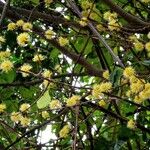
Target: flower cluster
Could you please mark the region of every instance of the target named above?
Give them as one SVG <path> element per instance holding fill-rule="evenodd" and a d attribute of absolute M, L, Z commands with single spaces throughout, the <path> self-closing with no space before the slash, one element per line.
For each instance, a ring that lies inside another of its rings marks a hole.
<path fill-rule="evenodd" d="M 19 34 L 17 37 L 17 41 L 18 45 L 23 46 L 25 46 L 30 40 L 30 35 L 27 33 L 26 32 Z"/>
<path fill-rule="evenodd" d="M 108 27 L 111 31 L 116 30 L 116 31 L 120 30 L 120 26 L 122 26 L 118 23 L 117 14 L 116 13 L 112 13 L 109 11 L 105 13 L 104 14 L 104 18 L 107 22 L 108 20 Z"/>
<path fill-rule="evenodd" d="M 2 103 L 0 105 L 0 113 L 4 112 L 6 108 L 6 105 Z"/>
<path fill-rule="evenodd" d="M 69 125 L 65 125 L 60 131 L 59 134 L 60 138 L 66 138 L 67 137 L 70 130 L 70 126 Z"/>
<path fill-rule="evenodd" d="M 136 124 L 134 120 L 130 119 L 127 123 L 127 127 L 131 129 L 135 129 L 136 128 Z"/>
<path fill-rule="evenodd" d="M 67 100 L 66 104 L 69 108 L 70 107 L 74 106 L 78 104 L 81 98 L 80 96 L 76 95 L 73 96 Z"/>
<path fill-rule="evenodd" d="M 102 98 L 103 94 L 103 92 L 109 92 L 112 88 L 112 84 L 109 82 L 104 82 L 106 83 L 102 83 L 100 84 L 94 85 L 92 92 L 93 97 L 98 99 Z"/>
<path fill-rule="evenodd" d="M 9 71 L 13 69 L 14 65 L 13 64 L 10 60 L 4 60 L 0 65 L 0 69 L 4 72 L 8 73 Z"/>
<path fill-rule="evenodd" d="M 49 106 L 51 110 L 55 109 L 59 109 L 63 106 L 62 105 L 59 100 L 53 100 L 51 101 Z"/>
<path fill-rule="evenodd" d="M 29 76 L 29 73 L 28 73 L 32 68 L 33 67 L 29 64 L 24 64 L 20 67 L 20 71 L 23 71 L 21 72 L 23 77 L 25 77 Z"/>

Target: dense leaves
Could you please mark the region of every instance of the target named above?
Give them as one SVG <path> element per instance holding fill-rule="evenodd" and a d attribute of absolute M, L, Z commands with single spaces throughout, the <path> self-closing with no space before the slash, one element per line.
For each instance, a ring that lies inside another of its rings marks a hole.
<path fill-rule="evenodd" d="M 33 150 L 42 149 L 62 149 L 75 150 L 79 149 L 92 150 L 137 150 L 149 149 L 150 145 L 150 78 L 149 74 L 150 66 L 150 0 L 104 0 L 100 1 L 96 0 L 64 0 L 60 1 L 48 0 L 8 0 L 7 3 L 0 2 L 0 10 L 1 14 L 0 23 L 1 30 L 0 31 L 0 149 L 29 149 Z"/>

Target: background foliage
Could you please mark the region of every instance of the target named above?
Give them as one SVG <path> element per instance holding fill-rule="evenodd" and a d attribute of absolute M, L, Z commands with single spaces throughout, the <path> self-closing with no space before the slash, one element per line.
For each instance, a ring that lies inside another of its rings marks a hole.
<path fill-rule="evenodd" d="M 150 57 L 150 28 L 150 0 L 98 0 L 77 0 L 73 1 L 69 0 L 56 1 L 46 0 L 7 0 L 7 3 L 0 2 L 0 10 L 2 13 L 0 22 L 1 28 L 0 32 L 1 36 L 0 41 L 0 64 L 1 62 L 0 80 L 0 149 L 63 149 L 108 150 L 145 150 L 150 148 L 150 94 L 142 101 L 135 99 L 144 88 L 149 83 Z M 94 84 L 98 85 L 102 83 L 112 83 L 111 90 L 102 91 L 104 95 L 97 97 L 92 96 Z M 125 70 L 128 66 L 132 66 L 136 73 L 134 73 L 136 80 L 141 81 L 133 92 L 130 75 L 127 79 L 125 75 Z M 9 28 L 10 23 L 15 23 L 20 19 L 25 22 L 29 22 L 34 26 L 26 31 L 20 27 Z M 45 130 L 47 125 L 51 125 L 51 131 L 48 130 L 51 139 L 46 143 L 41 143 L 40 140 L 41 131 Z M 19 45 L 17 39 L 22 32 L 27 32 L 31 39 L 23 46 Z M 1 64 L 7 59 L 13 63 L 13 67 L 9 71 L 5 71 Z M 79 101 L 75 105 L 69 106 L 67 102 L 74 95 L 80 96 Z M 53 38 L 48 38 L 45 36 L 48 29 L 52 29 L 55 33 Z M 19 112 L 20 116 L 19 120 L 15 122 L 11 117 L 13 112 Z M 33 68 L 25 70 L 20 68 L 25 64 L 30 64 Z M 21 111 L 22 104 L 26 104 L 31 107 L 27 110 Z M 11 53 L 8 58 L 3 56 L 1 52 L 7 51 Z M 65 136 L 61 136 L 60 132 L 67 124 Z M 20 118 L 27 116 L 27 123 L 24 125 Z M 50 71 L 48 76 L 44 76 L 43 73 L 46 69 Z M 33 61 L 34 55 L 37 55 L 37 61 Z M 45 59 L 40 61 L 40 53 Z M 138 87 L 142 84 L 143 88 L 138 91 Z M 107 78 L 103 73 L 108 70 Z M 51 103 L 57 99 L 57 105 Z M 21 75 L 26 72 L 27 78 Z M 55 139 L 50 134 L 55 133 Z M 60 43 L 60 37 L 64 38 Z M 1 38 L 5 38 L 4 42 Z M 61 104 L 60 108 L 58 102 Z"/>

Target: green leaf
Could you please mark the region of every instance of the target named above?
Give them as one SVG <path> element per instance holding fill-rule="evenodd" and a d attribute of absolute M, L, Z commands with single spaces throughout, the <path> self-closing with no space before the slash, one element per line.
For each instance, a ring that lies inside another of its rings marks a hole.
<path fill-rule="evenodd" d="M 115 87 L 119 85 L 120 80 L 123 73 L 123 70 L 119 68 L 116 68 L 112 73 L 110 76 L 110 79 L 112 83 L 113 83 Z"/>
<path fill-rule="evenodd" d="M 47 107 L 49 105 L 51 98 L 49 94 L 49 93 L 48 89 L 43 95 L 37 102 L 37 107 L 40 109 Z"/>
<path fill-rule="evenodd" d="M 16 74 L 14 70 L 12 70 L 7 73 L 2 72 L 0 75 L 0 83 L 12 83 L 14 80 L 16 76 Z"/>

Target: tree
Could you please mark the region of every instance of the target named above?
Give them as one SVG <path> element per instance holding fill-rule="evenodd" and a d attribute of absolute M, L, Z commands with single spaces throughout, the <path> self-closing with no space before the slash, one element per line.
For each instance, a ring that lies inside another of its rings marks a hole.
<path fill-rule="evenodd" d="M 0 149 L 10 149 L 15 150 L 24 149 L 28 149 L 32 150 L 37 149 L 71 149 L 75 150 L 79 149 L 92 150 L 140 150 L 149 149 L 150 145 L 150 80 L 149 76 L 150 62 L 149 58 L 150 56 L 150 0 L 100 0 L 64 0 L 60 1 L 46 0 L 6 0 L 6 3 L 0 2 L 0 9 L 1 13 L 0 24 L 1 29 L 0 42 Z M 47 143 L 40 143 L 40 133 L 45 130 L 49 124 L 51 127 L 51 132 L 46 130 L 51 136 L 52 132 L 56 138 L 51 137 Z"/>

